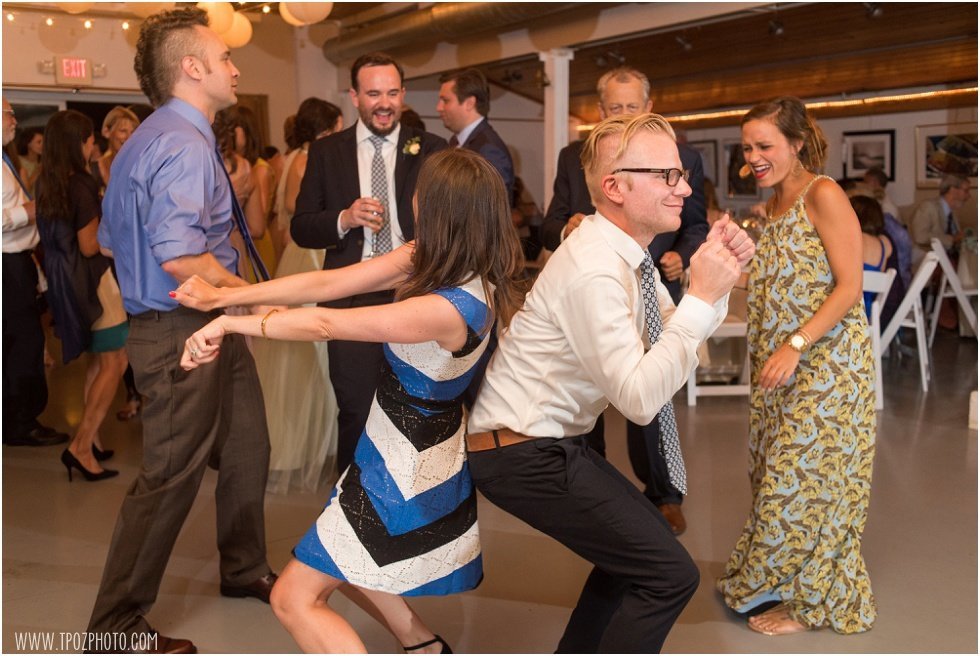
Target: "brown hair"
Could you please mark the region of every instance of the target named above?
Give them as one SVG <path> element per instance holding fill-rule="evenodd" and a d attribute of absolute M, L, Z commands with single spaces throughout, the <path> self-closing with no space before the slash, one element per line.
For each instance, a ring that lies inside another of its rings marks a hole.
<path fill-rule="evenodd" d="M 486 77 L 479 69 L 471 68 L 461 71 L 446 73 L 440 76 L 439 83 L 454 82 L 453 92 L 457 99 L 461 103 L 471 96 L 475 98 L 475 109 L 482 116 L 488 116 L 490 109 L 490 94 L 489 87 Z"/>
<path fill-rule="evenodd" d="M 861 226 L 862 232 L 867 234 L 876 236 L 881 235 L 884 231 L 884 217 L 881 206 L 877 200 L 864 195 L 855 195 L 850 198 L 850 202 L 856 214 Z"/>
<path fill-rule="evenodd" d="M 770 120 L 789 141 L 801 144 L 798 156 L 802 165 L 812 173 L 821 170 L 826 157 L 827 144 L 822 131 L 808 113 L 805 105 L 800 99 L 790 96 L 783 96 L 755 106 L 744 115 L 741 121 L 741 126 L 752 120 Z"/>
<path fill-rule="evenodd" d="M 134 62 L 134 67 L 141 89 L 154 107 L 159 107 L 172 97 L 174 87 L 179 75 L 181 59 L 190 53 L 205 61 L 204 47 L 194 30 L 195 26 L 208 27 L 209 21 L 206 12 L 195 7 L 189 7 L 159 13 L 146 18 L 141 27 Z"/>
<path fill-rule="evenodd" d="M 632 138 L 640 130 L 666 135 L 676 142 L 676 135 L 669 123 L 663 116 L 653 113 L 634 115 L 620 115 L 609 117 L 598 124 L 591 132 L 582 149 L 581 160 L 593 205 L 601 198 L 600 182 L 603 176 L 611 172 L 611 164 L 621 158 L 627 149 Z M 600 154 L 600 142 L 609 137 L 619 137 L 618 145 L 610 158 L 608 151 Z M 610 167 L 610 171 L 603 170 Z"/>
<path fill-rule="evenodd" d="M 418 208 L 415 249 L 412 258 L 414 271 L 398 291 L 397 298 L 402 299 L 426 295 L 440 288 L 460 286 L 480 276 L 489 308 L 505 327 L 523 303 L 525 285 L 521 282 L 524 260 L 518 236 L 511 220 L 508 198 L 502 177 L 489 162 L 474 152 L 464 149 L 446 149 L 428 157 L 421 168 L 416 189 Z"/>
<path fill-rule="evenodd" d="M 235 129 L 241 126 L 245 139 L 245 143 L 242 155 L 250 164 L 254 165 L 264 147 L 258 125 L 253 111 L 245 106 L 236 105 L 222 110 L 216 114 L 213 128 L 224 157 L 229 158 L 236 148 L 236 140 Z"/>
<path fill-rule="evenodd" d="M 351 70 L 351 87 L 355 92 L 358 91 L 358 75 L 360 70 L 365 67 L 386 66 L 390 65 L 395 67 L 398 73 L 400 84 L 404 85 L 404 70 L 400 64 L 387 54 L 379 52 L 374 52 L 363 55 L 357 58 L 353 64 Z"/>
<path fill-rule="evenodd" d="M 83 156 L 82 146 L 94 133 L 94 125 L 89 117 L 75 110 L 64 110 L 56 113 L 48 120 L 44 131 L 43 152 L 43 164 L 37 186 L 37 212 L 46 218 L 53 219 L 70 220 L 73 213 L 70 192 L 70 178 L 74 175 L 89 176 L 88 164 Z"/>

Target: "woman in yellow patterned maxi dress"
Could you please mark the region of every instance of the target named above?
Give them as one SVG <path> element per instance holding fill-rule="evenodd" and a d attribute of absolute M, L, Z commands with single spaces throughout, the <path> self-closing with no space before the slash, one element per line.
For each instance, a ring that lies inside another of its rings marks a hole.
<path fill-rule="evenodd" d="M 841 634 L 868 631 L 876 617 L 876 608 L 860 546 L 870 494 L 875 429 L 872 353 L 866 318 L 860 301 L 862 269 L 860 228 L 843 192 L 831 179 L 812 173 L 821 167 L 826 142 L 798 99 L 780 98 L 752 109 L 742 120 L 743 146 L 750 171 L 762 185 L 775 188 L 768 221 L 751 267 L 748 319 L 753 385 L 750 416 L 750 475 L 753 498 L 752 510 L 717 586 L 729 608 L 748 614 L 762 605 L 777 605 L 749 619 L 750 628 L 772 636 L 828 626 Z"/>

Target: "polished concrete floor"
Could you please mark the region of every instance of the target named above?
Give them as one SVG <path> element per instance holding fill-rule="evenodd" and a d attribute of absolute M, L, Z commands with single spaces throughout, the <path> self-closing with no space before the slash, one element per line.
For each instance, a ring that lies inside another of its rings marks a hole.
<path fill-rule="evenodd" d="M 677 395 L 678 420 L 689 472 L 690 494 L 684 506 L 690 529 L 680 539 L 702 569 L 702 585 L 667 639 L 666 652 L 838 652 L 977 652 L 977 431 L 967 429 L 969 392 L 977 387 L 978 342 L 946 334 L 936 337 L 933 387 L 922 393 L 916 360 L 885 360 L 885 409 L 880 416 L 872 499 L 863 548 L 880 610 L 877 624 L 869 633 L 843 637 L 827 630 L 776 638 L 756 634 L 723 606 L 712 586 L 744 521 L 750 501 L 746 468 L 748 415 L 745 397 L 702 398 L 692 409 Z M 109 464 L 122 470 L 120 477 L 99 483 L 69 482 L 58 459 L 60 448 L 3 447 L 3 567 L 2 652 L 29 651 L 19 641 L 31 636 L 51 636 L 55 642 L 44 651 L 60 651 L 60 634 L 85 630 L 119 505 L 138 469 L 140 458 L 140 423 L 120 423 L 111 415 L 104 427 L 105 444 L 119 454 Z M 552 653 L 588 569 L 585 563 L 558 544 L 481 500 L 480 513 L 486 572 L 485 582 L 474 592 L 446 598 L 425 598 L 414 602 L 421 615 L 460 652 Z M 264 603 L 223 598 L 218 593 L 213 504 L 214 474 L 209 472 L 176 546 L 150 619 L 160 632 L 193 639 L 202 652 L 286 653 L 298 650 Z M 270 562 L 279 569 L 287 560 L 292 546 L 317 515 L 327 491 L 317 494 L 267 497 L 267 531 Z M 51 403 L 42 420 L 67 431 L 78 424 L 83 363 L 51 370 Z M 396 651 L 395 640 L 340 597 L 333 603 L 350 618 L 372 652 Z M 627 471 L 623 418 L 611 410 L 606 421 L 612 461 Z"/>

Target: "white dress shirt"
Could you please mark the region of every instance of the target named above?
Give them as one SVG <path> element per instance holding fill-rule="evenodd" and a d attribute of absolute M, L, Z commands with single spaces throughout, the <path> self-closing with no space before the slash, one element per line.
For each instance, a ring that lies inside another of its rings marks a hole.
<path fill-rule="evenodd" d="M 400 122 L 393 131 L 385 137 L 385 142 L 382 146 L 382 154 L 385 164 L 388 181 L 388 217 L 391 227 L 392 251 L 406 243 L 398 219 L 397 198 L 395 184 L 395 169 L 397 158 L 397 145 L 401 127 Z M 373 197 L 371 181 L 372 163 L 375 151 L 375 147 L 369 138 L 375 135 L 359 120 L 355 127 L 357 150 L 358 173 L 360 186 L 360 198 Z M 364 227 L 364 242 L 362 250 L 362 260 L 368 259 L 372 250 L 372 231 Z M 338 214 L 338 234 L 342 239 L 348 231 L 344 230 Z"/>
<path fill-rule="evenodd" d="M 665 327 L 656 344 L 649 348 L 640 285 L 640 268 L 645 250 L 632 238 L 598 213 L 586 218 L 555 253 L 537 279 L 521 311 L 515 315 L 487 369 L 483 385 L 467 426 L 472 433 L 504 427 L 534 437 L 568 437 L 588 433 L 609 402 L 634 423 L 647 425 L 679 389 L 697 364 L 697 349 L 727 315 L 727 295 L 713 306 L 688 294 L 676 308 L 657 275 L 657 292 Z"/>
<path fill-rule="evenodd" d="M 33 249 L 39 241 L 39 237 L 35 224 L 29 221 L 29 217 L 24 205 L 30 200 L 5 161 L 0 167 L 2 171 L 2 198 L 3 208 L 2 231 L 2 253 L 17 253 Z"/>

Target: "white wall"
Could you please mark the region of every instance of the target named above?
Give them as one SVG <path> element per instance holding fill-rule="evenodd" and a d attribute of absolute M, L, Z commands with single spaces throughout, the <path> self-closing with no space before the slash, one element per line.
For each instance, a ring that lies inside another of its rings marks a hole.
<path fill-rule="evenodd" d="M 50 15 L 56 23 L 50 27 L 44 25 L 45 13 L 14 9 L 13 23 L 3 19 L 2 85 L 6 88 L 30 89 L 32 99 L 47 97 L 54 101 L 65 99 L 103 101 L 108 93 L 121 102 L 144 102 L 133 68 L 139 21 L 131 19 L 132 27 L 127 32 L 121 29 L 122 19 L 93 17 L 93 28 L 87 31 L 82 25 L 84 19 L 53 10 Z M 265 17 L 261 25 L 256 25 L 250 43 L 233 51 L 233 61 L 240 70 L 239 91 L 246 94 L 262 94 L 268 97 L 270 138 L 273 145 L 283 149 L 282 125 L 285 118 L 296 111 L 302 93 L 313 95 L 309 90 L 336 88 L 336 67 L 325 60 L 318 46 L 309 43 L 304 31 L 295 30 L 277 17 Z M 85 57 L 106 67 L 106 76 L 92 80 L 99 91 L 83 89 L 75 94 L 68 88 L 55 89 L 53 75 L 39 72 L 37 62 L 51 59 L 56 55 Z M 336 102 L 339 97 L 322 93 L 316 94 Z"/>
<path fill-rule="evenodd" d="M 544 181 L 542 156 L 543 140 L 543 105 L 518 95 L 504 91 L 497 87 L 491 87 L 491 107 L 489 120 L 508 147 L 514 162 L 516 175 L 522 178 L 528 191 L 543 212 L 546 208 L 542 207 L 545 184 L 551 185 L 552 181 Z M 444 127 L 435 110 L 439 91 L 428 89 L 412 90 L 410 81 L 405 101 L 419 113 L 426 125 L 427 131 L 449 139 L 452 133 Z"/>

